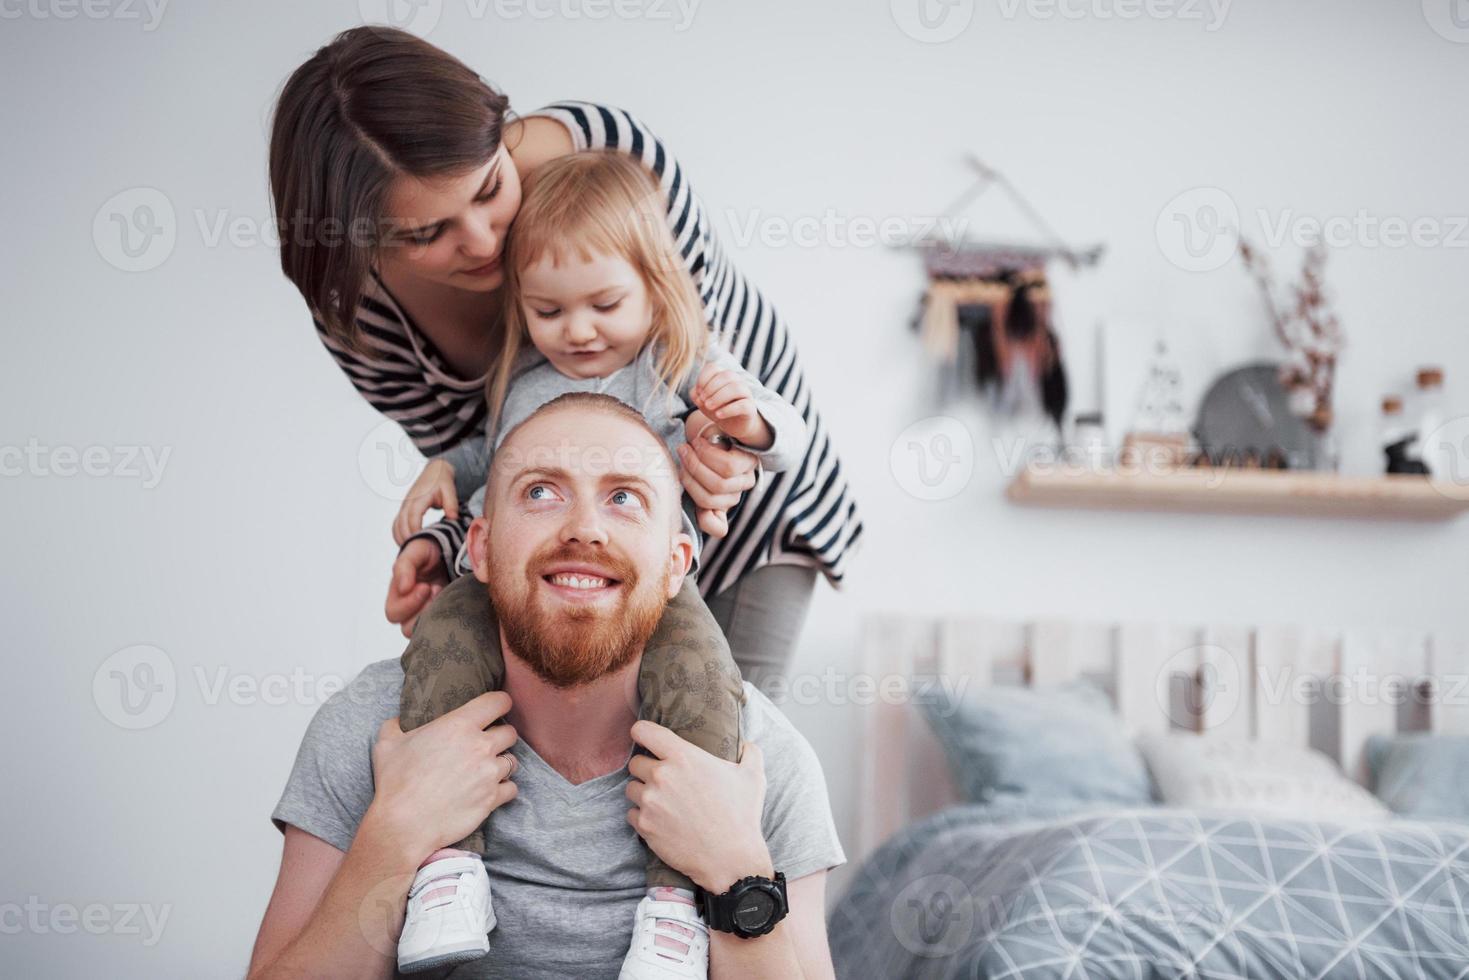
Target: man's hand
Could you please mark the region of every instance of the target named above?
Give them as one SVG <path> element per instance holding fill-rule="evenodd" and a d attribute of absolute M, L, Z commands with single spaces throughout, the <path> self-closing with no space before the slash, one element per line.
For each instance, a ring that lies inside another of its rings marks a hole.
<path fill-rule="evenodd" d="M 632 727 L 632 739 L 653 753 L 656 758 L 635 754 L 628 766 L 632 777 L 625 792 L 634 805 L 627 820 L 658 856 L 711 893 L 724 893 L 736 881 L 749 875 L 773 875 L 772 861 L 760 827 L 766 786 L 761 749 L 753 743 L 744 743 L 741 760 L 737 765 L 712 755 L 653 722 L 640 720 Z"/>
<path fill-rule="evenodd" d="M 280 872 L 253 951 L 249 975 L 252 980 L 298 980 L 305 977 L 391 978 L 407 893 L 419 866 L 434 850 L 460 839 L 484 822 L 490 812 L 516 796 L 514 757 L 507 754 L 517 735 L 509 725 L 489 726 L 509 710 L 512 700 L 502 691 L 480 696 L 406 735 L 394 718 L 381 725 L 372 754 L 374 796 L 345 854 L 329 843 L 293 826 L 287 828 Z"/>
<path fill-rule="evenodd" d="M 404 637 L 411 637 L 417 617 L 448 582 L 439 547 L 429 538 L 418 538 L 411 541 L 400 553 L 394 563 L 385 606 L 386 617 L 391 623 L 400 624 Z"/>
<path fill-rule="evenodd" d="M 755 875 L 773 878 L 775 870 L 761 827 L 765 788 L 763 756 L 757 744 L 744 742 L 739 764 L 717 758 L 655 723 L 639 720 L 632 728 L 632 738 L 658 758 L 635 755 L 630 762 L 627 795 L 636 807 L 628 813 L 629 823 L 668 865 L 688 875 L 707 892 L 723 895 L 739 879 Z M 749 941 L 721 931 L 710 931 L 709 980 L 743 980 L 749 976 L 830 980 L 833 973 L 824 924 L 824 870 L 788 883 L 790 914 L 769 934 Z"/>
<path fill-rule="evenodd" d="M 517 788 L 510 780 L 517 765 L 509 750 L 518 738 L 510 724 L 490 726 L 511 708 L 511 698 L 503 692 L 488 692 L 410 732 L 403 732 L 396 717 L 382 724 L 372 752 L 375 792 L 369 814 L 410 845 L 420 861 L 438 848 L 462 839 L 481 825 L 491 812 L 516 796 Z"/>

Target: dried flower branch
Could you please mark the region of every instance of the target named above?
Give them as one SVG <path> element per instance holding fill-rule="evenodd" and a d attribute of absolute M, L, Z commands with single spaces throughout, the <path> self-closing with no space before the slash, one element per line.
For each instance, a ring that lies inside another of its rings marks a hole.
<path fill-rule="evenodd" d="M 1327 248 L 1319 241 L 1305 252 L 1301 279 L 1288 296 L 1279 299 L 1268 259 L 1241 237 L 1239 248 L 1242 260 L 1260 288 L 1275 333 L 1287 350 L 1288 356 L 1281 372 L 1281 382 L 1297 399 L 1292 399 L 1315 430 L 1324 433 L 1332 424 L 1332 394 L 1337 357 L 1345 344 L 1337 316 L 1328 308 L 1323 273 Z"/>

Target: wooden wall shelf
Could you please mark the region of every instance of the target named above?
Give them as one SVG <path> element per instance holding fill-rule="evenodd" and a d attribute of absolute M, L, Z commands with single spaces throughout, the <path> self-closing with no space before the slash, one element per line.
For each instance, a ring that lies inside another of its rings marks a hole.
<path fill-rule="evenodd" d="M 1019 504 L 1048 507 L 1284 515 L 1430 521 L 1449 520 L 1469 511 L 1469 486 L 1437 485 L 1425 478 L 1409 476 L 1356 477 L 1301 471 L 1183 469 L 1166 473 L 1089 472 L 1026 469 L 1013 479 L 1006 492 L 1009 499 Z"/>

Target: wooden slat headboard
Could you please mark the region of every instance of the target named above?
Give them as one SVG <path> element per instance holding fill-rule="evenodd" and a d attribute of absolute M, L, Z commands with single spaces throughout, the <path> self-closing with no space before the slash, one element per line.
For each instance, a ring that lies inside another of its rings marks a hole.
<path fill-rule="evenodd" d="M 913 701 L 946 692 L 968 697 L 990 684 L 1049 685 L 1084 676 L 1109 693 L 1126 729 L 1133 734 L 1179 730 L 1218 733 L 1318 748 L 1337 761 L 1350 776 L 1365 782 L 1364 742 L 1373 733 L 1424 730 L 1469 734 L 1469 639 L 1407 630 L 1331 632 L 1300 626 L 1187 626 L 1147 623 L 1102 623 L 1049 620 L 1023 622 L 959 616 L 941 618 L 875 614 L 863 621 L 862 668 L 869 676 L 904 692 L 903 698 L 878 699 L 866 712 L 859 788 L 858 858 L 906 824 L 957 799 L 942 752 Z"/>

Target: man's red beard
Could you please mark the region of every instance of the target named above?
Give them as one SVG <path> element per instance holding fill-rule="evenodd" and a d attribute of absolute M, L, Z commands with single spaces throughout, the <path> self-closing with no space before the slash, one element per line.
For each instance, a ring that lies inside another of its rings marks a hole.
<path fill-rule="evenodd" d="M 589 546 L 568 543 L 533 556 L 522 571 L 501 566 L 491 555 L 489 594 L 509 648 L 543 680 L 559 689 L 583 685 L 623 668 L 637 656 L 658 625 L 666 605 L 670 571 L 666 567 L 656 583 L 643 584 L 637 570 L 630 562 Z M 539 599 L 544 571 L 558 564 L 585 562 L 607 570 L 609 576 L 617 580 L 621 598 L 611 607 L 564 607 L 554 615 Z"/>

